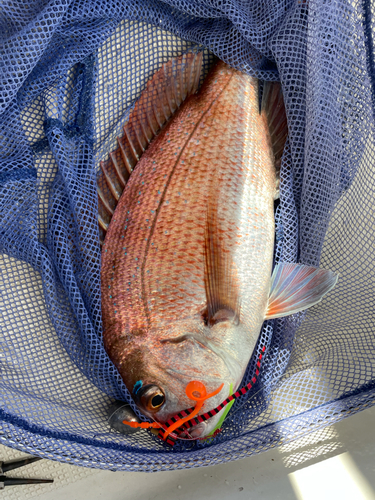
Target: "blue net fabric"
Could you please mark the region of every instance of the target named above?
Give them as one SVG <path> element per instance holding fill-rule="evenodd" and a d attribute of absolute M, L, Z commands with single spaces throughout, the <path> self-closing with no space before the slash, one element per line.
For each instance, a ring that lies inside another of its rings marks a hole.
<path fill-rule="evenodd" d="M 375 290 L 373 255 L 375 228 L 373 215 L 375 150 L 373 140 L 375 67 L 374 54 L 374 12 L 370 2 L 279 1 L 206 0 L 130 1 L 30 1 L 27 7 L 11 0 L 3 7 L 0 34 L 0 167 L 1 327 L 0 350 L 1 375 L 0 442 L 41 456 L 103 469 L 152 471 L 215 464 L 248 456 L 297 438 L 375 403 L 374 311 L 371 305 Z M 262 345 L 268 348 L 258 383 L 245 399 L 237 400 L 221 432 L 212 442 L 179 443 L 172 449 L 145 431 L 127 437 L 109 429 L 107 411 L 114 399 L 129 401 L 129 394 L 103 348 L 101 337 L 100 292 L 100 249 L 98 241 L 96 183 L 99 162 L 115 147 L 115 140 L 147 80 L 167 59 L 191 50 L 204 50 L 203 73 L 207 73 L 214 54 L 232 66 L 263 79 L 282 81 L 290 129 L 281 170 L 281 194 L 277 212 L 275 261 L 297 261 L 337 271 L 341 278 L 333 291 L 308 313 L 266 323 L 244 379 L 244 385 L 253 376 L 256 359 Z"/>

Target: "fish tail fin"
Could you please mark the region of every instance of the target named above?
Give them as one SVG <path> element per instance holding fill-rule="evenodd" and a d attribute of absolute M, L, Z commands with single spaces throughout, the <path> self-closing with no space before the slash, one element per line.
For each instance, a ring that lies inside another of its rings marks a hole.
<path fill-rule="evenodd" d="M 310 266 L 292 263 L 281 263 L 276 265 L 271 278 L 271 287 L 265 319 L 269 319 L 281 317 L 297 313 L 310 307 L 318 303 L 335 285 L 339 276 L 331 271 Z"/>
<path fill-rule="evenodd" d="M 288 133 L 287 120 L 281 85 L 279 82 L 264 82 L 261 106 L 261 113 L 265 118 L 268 125 L 275 162 L 275 167 L 278 175 L 280 170 L 281 160 Z"/>
<path fill-rule="evenodd" d="M 172 59 L 161 67 L 147 84 L 139 98 L 124 127 L 122 136 L 117 139 L 118 144 L 107 160 L 101 162 L 98 181 L 99 227 L 101 244 L 104 242 L 105 235 L 115 209 L 129 177 L 143 153 L 153 139 L 176 112 L 187 97 L 197 92 L 199 86 L 202 67 L 203 55 L 200 51 L 199 53 L 189 53 Z"/>

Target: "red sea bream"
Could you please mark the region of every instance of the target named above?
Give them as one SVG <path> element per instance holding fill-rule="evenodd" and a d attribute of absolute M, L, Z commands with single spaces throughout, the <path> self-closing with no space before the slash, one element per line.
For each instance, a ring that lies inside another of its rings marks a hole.
<path fill-rule="evenodd" d="M 220 393 L 208 400 L 202 412 L 215 407 L 239 386 L 257 341 L 265 319 L 291 314 L 316 304 L 338 279 L 329 271 L 294 264 L 277 266 L 271 279 L 275 236 L 274 217 L 274 201 L 278 194 L 278 170 L 287 132 L 284 108 L 279 84 L 265 85 L 261 112 L 259 108 L 258 80 L 219 62 L 210 72 L 200 91 L 196 93 L 201 67 L 201 55 L 190 54 L 167 63 L 150 81 L 132 114 L 116 149 L 102 166 L 103 189 L 99 190 L 101 227 L 107 232 L 102 249 L 102 309 L 105 347 L 140 410 L 153 421 L 164 422 L 181 410 L 192 407 L 192 401 L 186 396 L 185 389 L 191 380 L 203 381 L 209 393 L 224 385 Z M 193 437 L 210 435 L 220 419 L 220 414 L 191 431 Z"/>

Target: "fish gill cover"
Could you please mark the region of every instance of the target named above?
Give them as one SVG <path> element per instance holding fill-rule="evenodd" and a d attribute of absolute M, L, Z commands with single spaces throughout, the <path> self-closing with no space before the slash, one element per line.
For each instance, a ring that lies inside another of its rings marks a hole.
<path fill-rule="evenodd" d="M 374 182 L 374 55 L 373 51 L 374 13 L 370 2 L 276 1 L 261 2 L 190 0 L 121 2 L 55 0 L 28 2 L 28 8 L 15 1 L 6 3 L 1 14 L 0 91 L 0 170 L 1 324 L 0 353 L 1 373 L 0 442 L 35 454 L 92 467 L 120 470 L 160 470 L 212 464 L 240 458 L 296 438 L 371 405 L 375 401 L 373 340 L 374 312 L 371 303 L 375 290 L 373 255 L 375 228 L 373 213 Z M 172 57 L 194 50 L 204 50 L 202 79 L 215 55 L 233 67 L 264 80 L 281 80 L 288 119 L 289 137 L 282 160 L 280 202 L 276 210 L 275 260 L 321 266 L 340 274 L 340 281 L 323 302 L 305 314 L 266 322 L 242 384 L 251 380 L 262 345 L 267 348 L 257 386 L 234 404 L 220 434 L 211 442 L 179 443 L 172 449 L 147 432 L 124 436 L 109 429 L 106 414 L 114 399 L 133 402 L 103 347 L 102 336 L 100 284 L 100 248 L 98 236 L 96 178 L 100 161 L 107 158 L 137 98 L 151 76 Z"/>

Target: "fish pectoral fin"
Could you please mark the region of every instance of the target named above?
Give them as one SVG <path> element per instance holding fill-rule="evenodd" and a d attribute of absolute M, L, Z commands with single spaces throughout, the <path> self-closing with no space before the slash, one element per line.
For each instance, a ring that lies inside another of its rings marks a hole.
<path fill-rule="evenodd" d="M 207 307 L 203 314 L 206 324 L 212 326 L 220 322 L 227 321 L 234 323 L 238 323 L 240 315 L 239 282 L 237 269 L 233 261 L 230 249 L 224 247 L 223 239 L 220 238 L 217 201 L 215 194 L 216 190 L 213 190 L 208 205 L 205 233 L 205 273 L 204 277 Z"/>
<path fill-rule="evenodd" d="M 318 303 L 328 291 L 334 287 L 339 276 L 331 271 L 309 266 L 292 263 L 282 263 L 276 265 L 271 278 L 271 287 L 265 319 L 269 319 L 281 317 L 297 313 L 310 307 Z"/>
<path fill-rule="evenodd" d="M 277 82 L 264 82 L 261 107 L 261 113 L 265 118 L 267 123 L 271 141 L 274 158 L 277 177 L 279 176 L 281 161 L 284 148 L 288 133 L 287 118 L 282 91 L 281 84 Z M 275 199 L 279 196 L 275 193 Z"/>

